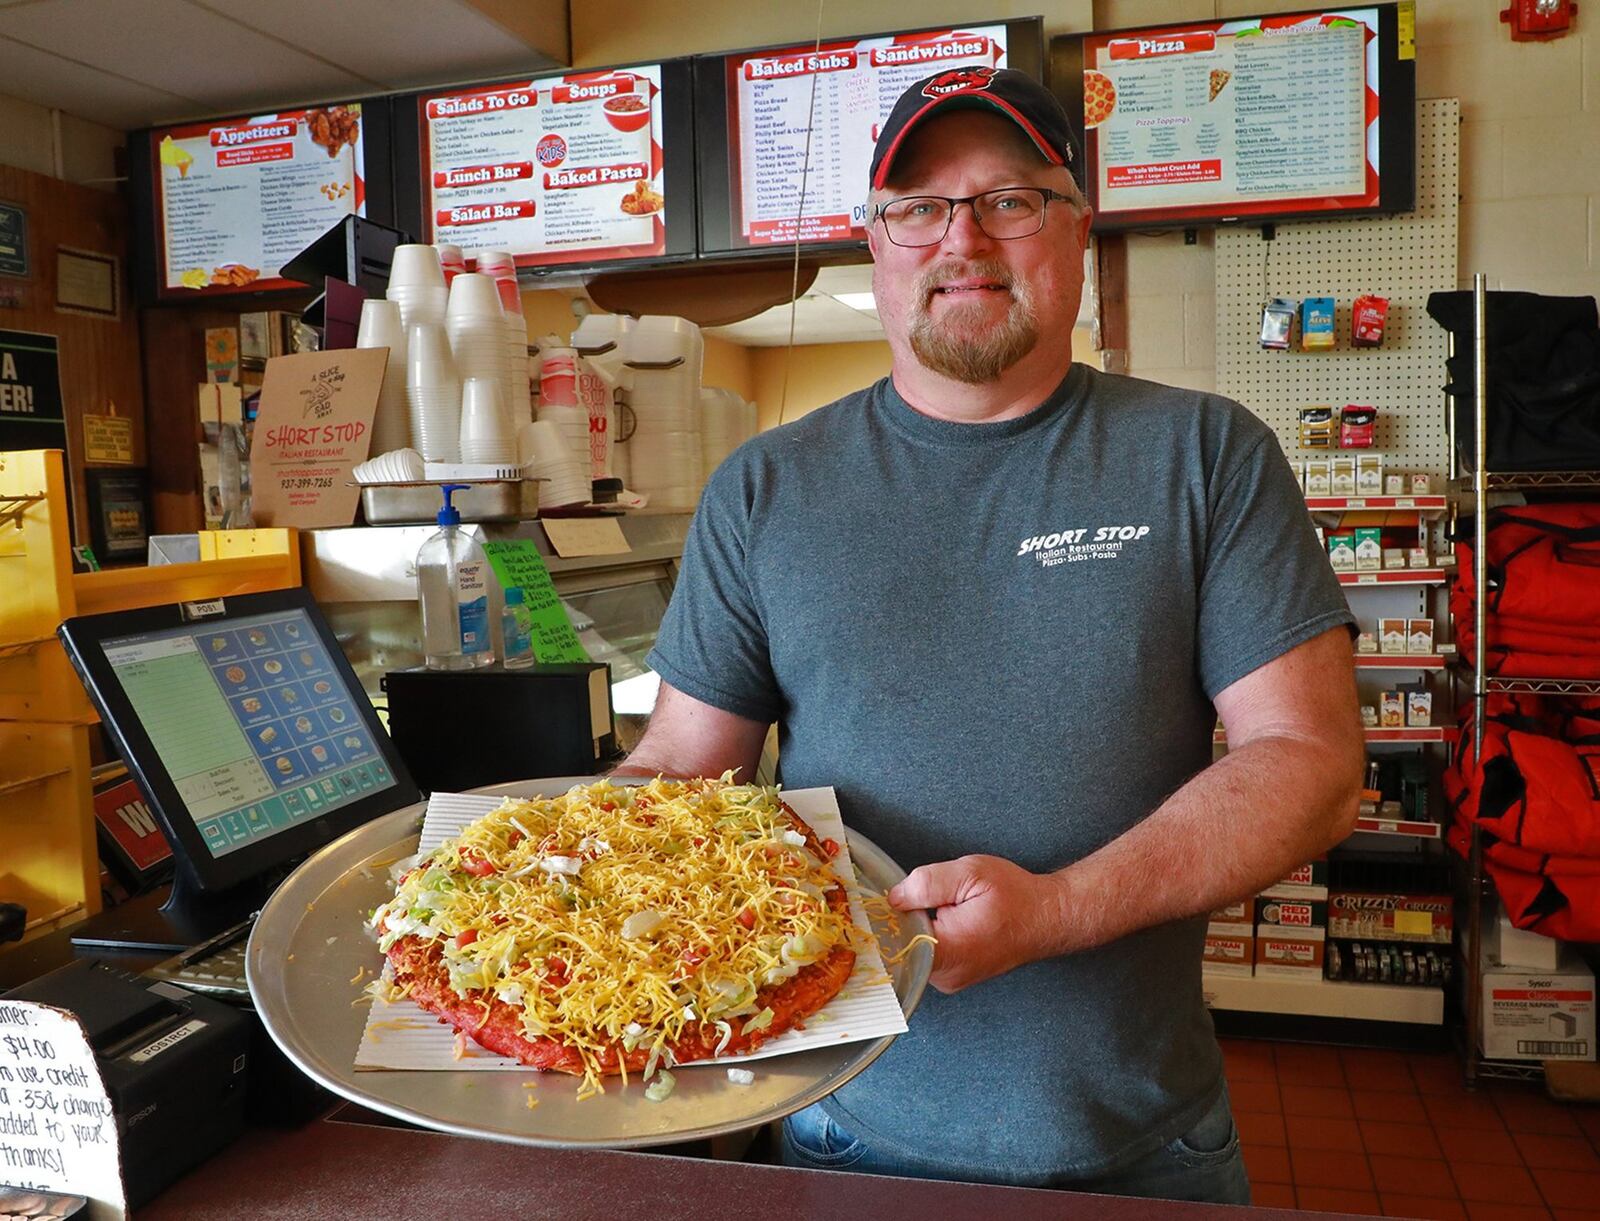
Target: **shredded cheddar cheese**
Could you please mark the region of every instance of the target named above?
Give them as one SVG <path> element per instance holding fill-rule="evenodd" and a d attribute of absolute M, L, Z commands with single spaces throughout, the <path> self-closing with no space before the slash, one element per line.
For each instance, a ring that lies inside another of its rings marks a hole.
<path fill-rule="evenodd" d="M 601 1092 L 600 1057 L 644 1047 L 652 1052 L 644 1078 L 673 1063 L 669 1047 L 693 1021 L 723 1031 L 724 1046 L 735 1028 L 758 1029 L 773 1020 L 756 996 L 861 935 L 847 916 L 829 907 L 825 893 L 840 884 L 826 861 L 813 855 L 780 806 L 776 788 L 733 784 L 730 773 L 719 780 L 655 781 L 633 788 L 598 782 L 552 798 L 508 801 L 423 858 L 401 878 L 393 899 L 376 909 L 371 920 L 384 951 L 407 934 L 439 945 L 453 992 L 478 999 L 488 992 L 520 1011 L 526 1037 L 551 1037 L 577 1052 L 586 1068 L 579 1098 Z"/>

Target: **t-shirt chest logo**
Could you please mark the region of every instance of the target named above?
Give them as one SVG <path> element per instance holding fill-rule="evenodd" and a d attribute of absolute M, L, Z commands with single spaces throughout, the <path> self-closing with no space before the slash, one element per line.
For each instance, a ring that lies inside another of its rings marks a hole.
<path fill-rule="evenodd" d="M 1018 558 L 1033 556 L 1042 568 L 1082 562 L 1118 560 L 1149 535 L 1151 527 L 1146 524 L 1074 528 L 1021 538 L 1016 554 Z"/>

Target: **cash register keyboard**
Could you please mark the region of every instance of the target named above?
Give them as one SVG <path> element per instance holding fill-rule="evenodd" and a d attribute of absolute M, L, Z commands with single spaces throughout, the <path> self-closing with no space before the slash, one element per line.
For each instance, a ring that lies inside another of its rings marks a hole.
<path fill-rule="evenodd" d="M 248 999 L 245 960 L 248 938 L 254 922 L 252 918 L 191 949 L 158 963 L 144 973 L 148 977 L 173 983 L 185 988 L 215 995 L 222 999 Z"/>

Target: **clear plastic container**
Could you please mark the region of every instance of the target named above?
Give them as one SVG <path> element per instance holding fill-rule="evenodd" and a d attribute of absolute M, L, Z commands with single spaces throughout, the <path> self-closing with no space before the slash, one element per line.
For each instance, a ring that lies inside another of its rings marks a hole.
<path fill-rule="evenodd" d="M 503 610 L 501 616 L 502 656 L 504 666 L 509 669 L 522 668 L 534 665 L 535 659 L 532 644 L 532 624 L 531 615 L 524 601 L 523 590 L 516 585 L 505 589 Z"/>
<path fill-rule="evenodd" d="M 455 670 L 492 665 L 496 659 L 491 633 L 491 587 L 495 582 L 487 557 L 477 540 L 460 529 L 460 512 L 451 503 L 451 494 L 467 485 L 442 484 L 445 503 L 436 519 L 440 528 L 419 549 L 416 562 L 418 594 L 421 607 L 425 663 L 429 668 Z"/>

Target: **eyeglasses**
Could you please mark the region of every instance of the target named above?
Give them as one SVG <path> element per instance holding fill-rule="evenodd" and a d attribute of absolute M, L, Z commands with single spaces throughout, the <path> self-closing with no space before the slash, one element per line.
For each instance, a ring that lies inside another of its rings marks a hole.
<path fill-rule="evenodd" d="M 1008 240 L 1032 236 L 1043 228 L 1048 202 L 1074 203 L 1073 198 L 1050 189 L 1033 187 L 1007 187 L 965 197 L 918 196 L 897 198 L 876 206 L 873 219 L 882 219 L 890 242 L 903 247 L 922 247 L 938 244 L 947 235 L 957 205 L 969 204 L 980 230 L 993 239 Z"/>

